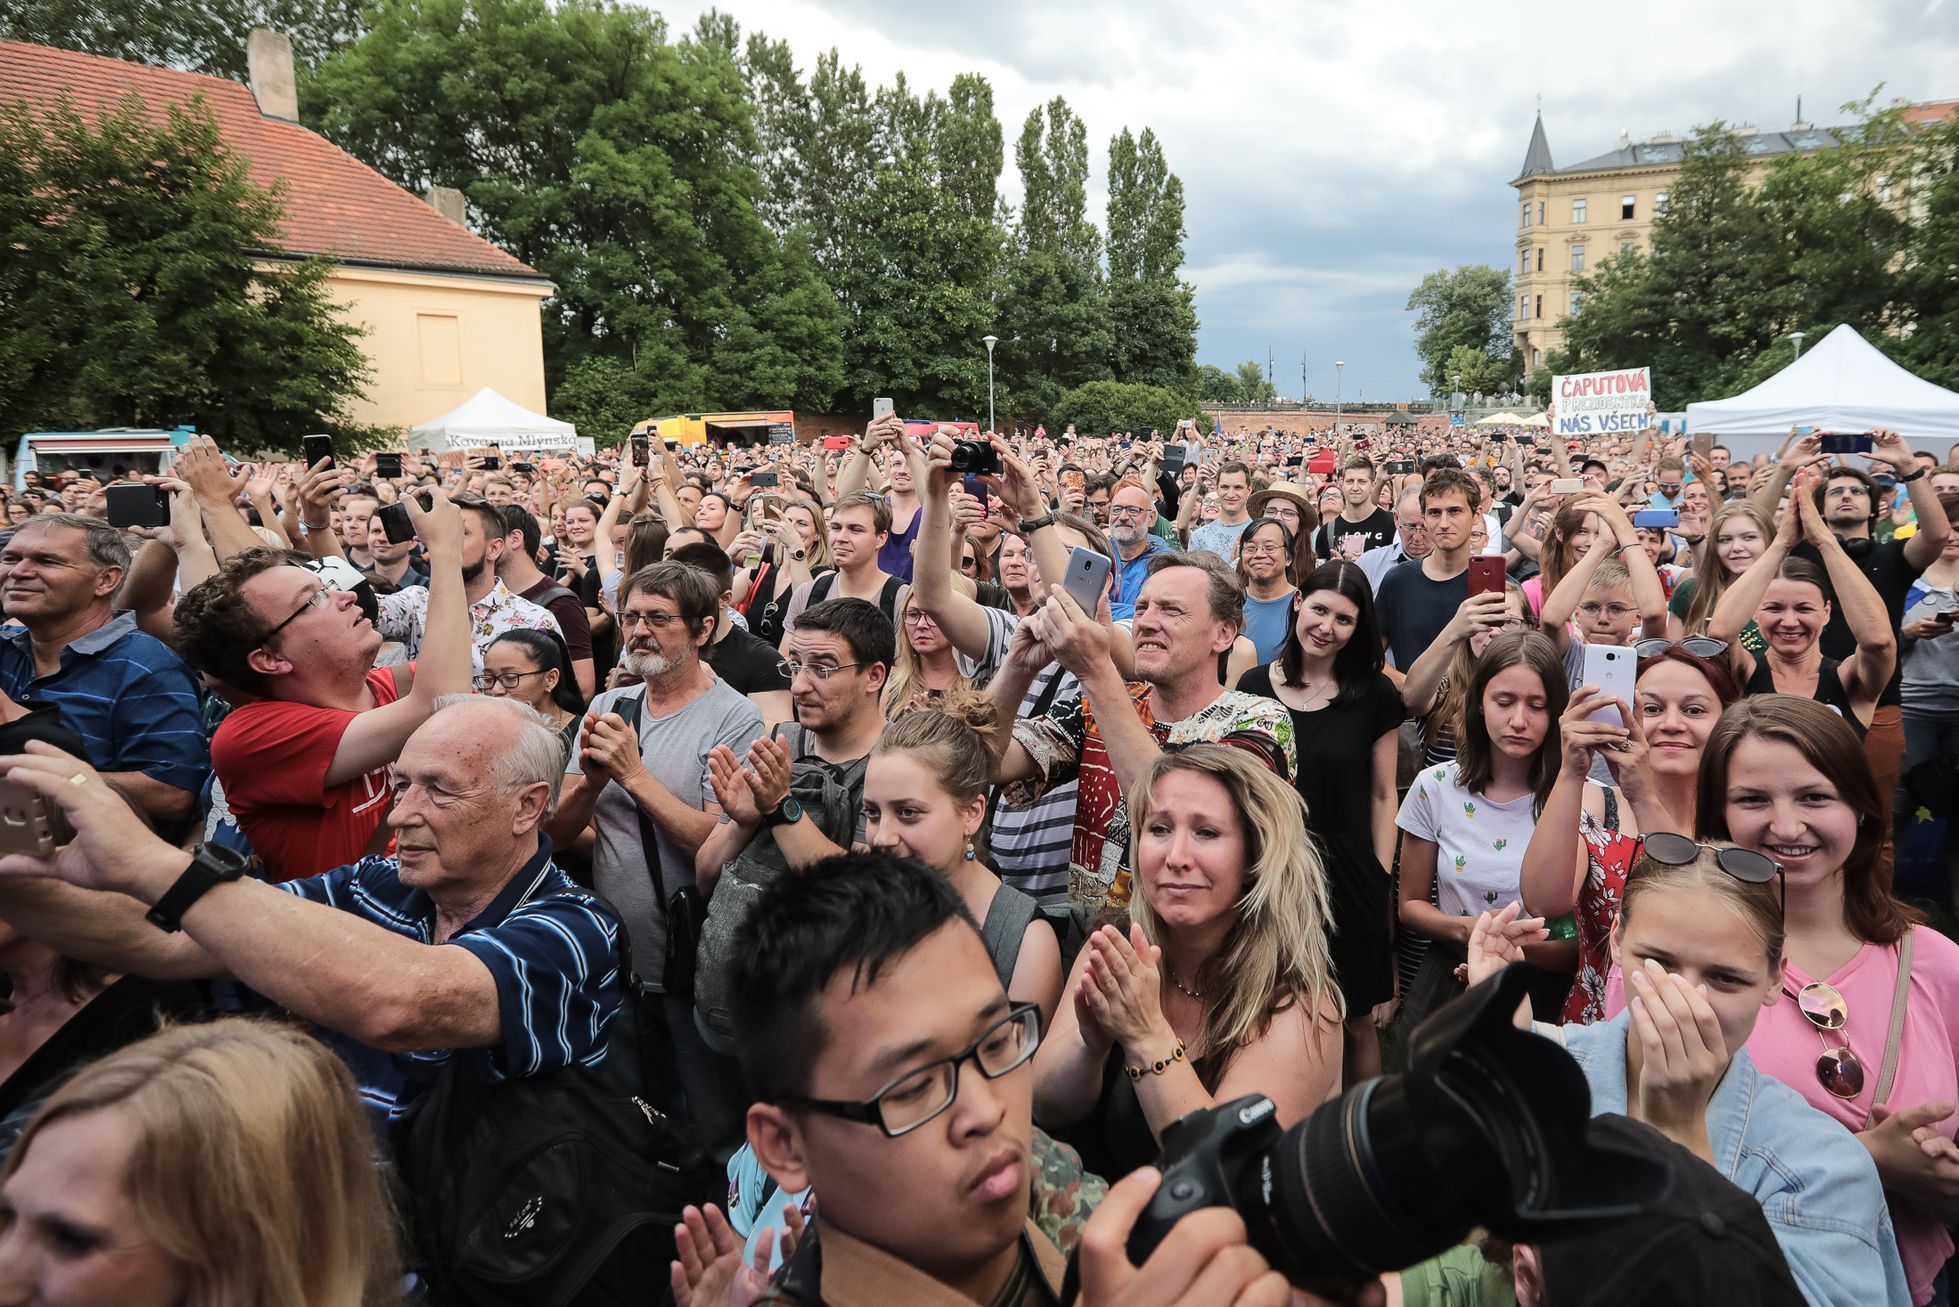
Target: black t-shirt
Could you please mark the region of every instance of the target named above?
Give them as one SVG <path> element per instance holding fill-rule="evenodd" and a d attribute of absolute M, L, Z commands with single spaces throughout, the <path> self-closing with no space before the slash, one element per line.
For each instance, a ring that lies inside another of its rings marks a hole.
<path fill-rule="evenodd" d="M 1905 557 L 1905 540 L 1882 541 L 1838 539 L 1869 579 L 1885 604 L 1894 633 L 1902 629 L 1907 592 L 1924 569 L 1915 566 Z M 1844 606 L 1832 596 L 1832 614 L 1820 637 L 1819 646 L 1825 655 L 1840 661 L 1856 653 L 1857 645 L 1844 617 Z M 1878 705 L 1899 705 L 1903 658 L 1898 657 L 1889 682 L 1878 700 Z M 1803 542 L 1792 550 L 1793 556 L 1802 557 L 1822 568 L 1822 559 L 1813 546 Z"/>
<path fill-rule="evenodd" d="M 717 676 L 743 695 L 776 691 L 787 691 L 790 687 L 789 679 L 780 669 L 780 655 L 777 650 L 747 631 L 735 628 L 709 648 L 707 662 Z"/>
<path fill-rule="evenodd" d="M 1383 577 L 1376 596 L 1377 614 L 1396 669 L 1406 672 L 1440 634 L 1468 596 L 1467 569 L 1446 580 L 1435 582 L 1424 573 L 1422 561 L 1410 560 L 1390 568 Z"/>
<path fill-rule="evenodd" d="M 1354 555 L 1391 543 L 1395 537 L 1395 524 L 1393 516 L 1386 510 L 1378 508 L 1360 523 L 1351 523 L 1339 514 L 1325 522 L 1313 536 L 1313 545 L 1316 556 L 1323 560 L 1331 558 L 1338 552 L 1337 547 L 1340 541 L 1348 535 L 1361 536 L 1360 546 Z"/>
<path fill-rule="evenodd" d="M 521 598 L 538 603 L 541 596 L 554 589 L 560 592 L 543 605 L 557 620 L 571 660 L 589 659 L 593 657 L 592 635 L 588 616 L 582 599 L 547 575 L 533 586 L 519 594 Z"/>

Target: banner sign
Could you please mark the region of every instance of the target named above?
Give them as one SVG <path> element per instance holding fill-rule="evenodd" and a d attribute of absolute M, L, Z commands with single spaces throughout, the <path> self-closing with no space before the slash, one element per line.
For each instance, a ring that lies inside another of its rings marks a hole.
<path fill-rule="evenodd" d="M 1554 376 L 1552 395 L 1556 411 L 1554 435 L 1577 436 L 1637 432 L 1647 426 L 1647 408 L 1651 398 L 1650 368 L 1643 368 Z"/>
<path fill-rule="evenodd" d="M 1449 426 L 1453 428 L 1465 427 L 1467 425 L 1466 414 L 1461 412 L 1453 412 L 1449 414 Z"/>

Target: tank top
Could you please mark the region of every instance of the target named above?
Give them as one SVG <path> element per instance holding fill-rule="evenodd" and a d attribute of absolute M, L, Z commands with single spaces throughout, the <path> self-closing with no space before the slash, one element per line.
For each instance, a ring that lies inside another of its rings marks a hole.
<path fill-rule="evenodd" d="M 1038 906 L 1033 898 L 1003 883 L 992 898 L 984 921 L 981 925 L 981 936 L 1002 986 L 1010 984 L 1027 929 L 1038 913 Z"/>
<path fill-rule="evenodd" d="M 1821 661 L 1813 699 L 1832 709 L 1849 724 L 1860 740 L 1866 735 L 1867 727 L 1854 713 L 1847 693 L 1837 673 L 1841 661 L 1825 656 Z M 1756 658 L 1754 669 L 1744 689 L 1744 695 L 1778 694 L 1767 657 Z"/>

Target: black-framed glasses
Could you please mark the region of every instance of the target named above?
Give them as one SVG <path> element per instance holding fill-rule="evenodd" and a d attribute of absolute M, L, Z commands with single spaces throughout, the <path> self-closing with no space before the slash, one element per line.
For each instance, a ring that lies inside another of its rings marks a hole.
<path fill-rule="evenodd" d="M 865 664 L 857 662 L 846 664 L 807 664 L 787 659 L 782 659 L 777 661 L 777 667 L 780 673 L 792 680 L 800 673 L 807 672 L 819 682 L 827 681 L 833 674 L 845 670 L 860 667 Z"/>
<path fill-rule="evenodd" d="M 1660 656 L 1670 649 L 1677 647 L 1686 653 L 1697 657 L 1710 658 L 1720 657 L 1728 653 L 1730 646 L 1728 642 L 1711 636 L 1698 635 L 1676 640 L 1659 637 L 1645 638 L 1635 641 L 1632 647 L 1638 660 Z"/>
<path fill-rule="evenodd" d="M 961 1052 L 904 1074 L 866 1101 L 826 1100 L 796 1096 L 783 1099 L 784 1105 L 817 1112 L 880 1128 L 887 1137 L 895 1138 L 923 1126 L 948 1109 L 957 1097 L 959 1068 L 970 1060 L 987 1080 L 997 1080 L 1031 1060 L 1040 1044 L 1040 1012 L 1037 1005 L 1022 1003 L 1014 1006 Z"/>
<path fill-rule="evenodd" d="M 1683 835 L 1670 832 L 1652 832 L 1642 838 L 1642 857 L 1665 866 L 1678 867 L 1693 864 L 1704 850 L 1714 852 L 1717 867 L 1733 878 L 1749 884 L 1766 884 L 1773 880 L 1777 883 L 1780 901 L 1786 914 L 1786 883 L 1782 879 L 1782 865 L 1760 852 L 1732 846 L 1718 846 L 1703 844 Z"/>
<path fill-rule="evenodd" d="M 485 691 L 492 686 L 499 686 L 507 692 L 515 692 L 525 678 L 544 675 L 550 668 L 523 672 L 509 672 L 498 674 L 479 674 L 472 679 L 476 691 Z"/>
<path fill-rule="evenodd" d="M 327 586 L 322 586 L 311 594 L 302 606 L 285 619 L 268 630 L 256 646 L 261 648 L 269 644 L 288 626 L 310 610 L 330 602 L 330 596 L 336 592 Z"/>

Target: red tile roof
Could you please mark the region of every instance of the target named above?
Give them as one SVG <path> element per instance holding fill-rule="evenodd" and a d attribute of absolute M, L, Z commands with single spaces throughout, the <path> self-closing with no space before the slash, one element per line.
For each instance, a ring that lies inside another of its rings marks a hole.
<path fill-rule="evenodd" d="M 432 207 L 322 137 L 298 125 L 261 116 L 254 94 L 240 83 L 212 76 L 169 70 L 31 44 L 0 40 L 0 103 L 23 100 L 32 108 L 51 108 L 66 94 L 81 111 L 107 112 L 134 91 L 159 119 L 168 105 L 185 105 L 200 95 L 217 122 L 226 146 L 245 160 L 257 185 L 285 182 L 285 211 L 280 248 L 287 253 L 322 256 L 337 261 L 404 269 L 457 272 L 540 279 L 542 274 L 479 236 L 445 218 Z"/>

